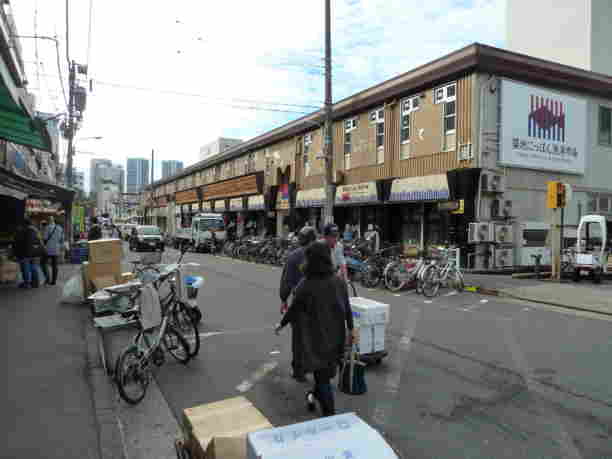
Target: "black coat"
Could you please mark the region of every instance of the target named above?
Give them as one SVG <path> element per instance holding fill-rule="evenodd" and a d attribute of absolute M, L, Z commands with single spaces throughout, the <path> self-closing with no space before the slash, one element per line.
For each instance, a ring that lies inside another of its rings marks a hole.
<path fill-rule="evenodd" d="M 290 254 L 284 267 L 281 279 L 279 292 L 281 301 L 285 303 L 295 288 L 303 278 L 303 274 L 302 267 L 305 261 L 305 251 L 303 247 L 299 247 Z"/>
<path fill-rule="evenodd" d="M 342 358 L 344 351 L 347 329 L 352 330 L 353 326 L 352 314 L 345 282 L 333 275 L 323 278 L 307 278 L 297 286 L 292 303 L 281 321 L 281 327 L 291 323 L 293 328 L 293 334 L 298 333 L 302 350 L 300 358 L 303 370 L 307 372 L 333 367 L 338 360 Z"/>
<path fill-rule="evenodd" d="M 17 232 L 15 238 L 14 254 L 16 258 L 31 258 L 40 256 L 40 253 L 35 253 L 34 246 L 36 245 L 40 246 L 41 244 L 36 228 L 32 226 L 20 228 Z"/>

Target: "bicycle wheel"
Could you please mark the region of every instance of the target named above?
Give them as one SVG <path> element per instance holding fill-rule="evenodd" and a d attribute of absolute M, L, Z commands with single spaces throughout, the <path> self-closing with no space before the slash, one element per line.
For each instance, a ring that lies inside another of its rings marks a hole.
<path fill-rule="evenodd" d="M 376 266 L 368 264 L 365 269 L 362 279 L 362 284 L 367 288 L 374 288 L 380 283 L 381 277 L 379 272 Z"/>
<path fill-rule="evenodd" d="M 437 295 L 441 283 L 439 270 L 436 266 L 432 265 L 427 267 L 422 276 L 423 281 L 422 286 L 424 296 L 431 298 Z"/>
<path fill-rule="evenodd" d="M 162 343 L 166 351 L 172 355 L 178 362 L 185 364 L 191 359 L 189 344 L 183 335 L 175 329 L 169 324 L 167 329 L 162 339 Z"/>
<path fill-rule="evenodd" d="M 172 327 L 183 335 L 189 345 L 189 356 L 193 357 L 199 353 L 200 347 L 200 340 L 199 331 L 197 327 L 197 323 L 193 318 L 190 312 L 190 308 L 180 301 L 174 308 L 171 315 L 170 320 Z"/>
<path fill-rule="evenodd" d="M 396 292 L 400 290 L 404 287 L 405 283 L 400 277 L 402 273 L 401 272 L 402 267 L 400 262 L 395 261 L 389 263 L 385 268 L 383 273 L 383 277 L 386 288 L 393 292 Z"/>
<path fill-rule="evenodd" d="M 150 381 L 150 375 L 148 370 L 144 368 L 142 360 L 143 352 L 135 346 L 130 346 L 121 353 L 117 360 L 115 375 L 115 380 L 121 398 L 130 404 L 134 405 L 139 403 L 144 397 Z"/>

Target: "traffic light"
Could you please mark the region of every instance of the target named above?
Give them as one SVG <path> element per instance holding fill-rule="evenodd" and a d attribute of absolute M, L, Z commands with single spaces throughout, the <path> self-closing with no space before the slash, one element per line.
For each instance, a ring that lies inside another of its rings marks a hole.
<path fill-rule="evenodd" d="M 564 208 L 566 205 L 566 194 L 565 185 L 558 181 L 551 181 L 547 183 L 547 207 L 551 209 Z"/>

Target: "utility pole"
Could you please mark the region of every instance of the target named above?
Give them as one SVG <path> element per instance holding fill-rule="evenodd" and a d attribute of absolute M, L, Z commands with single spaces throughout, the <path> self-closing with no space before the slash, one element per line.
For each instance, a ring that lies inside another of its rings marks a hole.
<path fill-rule="evenodd" d="M 151 173 L 150 184 L 152 185 L 154 181 L 154 149 L 152 149 L 151 156 Z"/>
<path fill-rule="evenodd" d="M 68 108 L 67 131 L 66 129 L 68 143 L 67 148 L 66 175 L 66 186 L 69 190 L 72 189 L 73 181 L 73 172 L 74 136 L 76 130 L 74 112 L 74 99 L 76 79 L 76 66 L 73 60 L 70 64 L 69 73 L 69 87 Z M 68 205 L 66 209 L 66 232 L 68 243 L 72 245 L 73 237 L 72 205 Z"/>
<path fill-rule="evenodd" d="M 331 0 L 325 0 L 325 101 L 324 112 L 325 116 L 324 131 L 324 147 L 325 169 L 325 189 L 326 197 L 324 211 L 324 223 L 333 223 L 333 212 L 335 197 L 333 191 L 333 150 L 332 127 L 332 66 L 331 57 L 332 53 L 331 46 Z"/>

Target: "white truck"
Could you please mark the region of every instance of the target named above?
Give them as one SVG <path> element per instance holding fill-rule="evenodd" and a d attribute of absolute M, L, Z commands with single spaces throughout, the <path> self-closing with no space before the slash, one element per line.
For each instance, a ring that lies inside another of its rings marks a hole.
<path fill-rule="evenodd" d="M 222 214 L 210 213 L 202 213 L 194 216 L 190 227 L 181 228 L 177 228 L 174 234 L 170 235 L 171 244 L 177 249 L 183 244 L 187 243 L 193 246 L 196 251 L 206 251 L 210 250 L 211 244 L 216 239 L 217 243 L 224 241 L 226 237 L 226 232 L 224 220 Z"/>
<path fill-rule="evenodd" d="M 602 278 L 602 274 L 607 272 L 608 259 L 607 246 L 607 222 L 605 216 L 595 215 L 586 215 L 581 218 L 577 232 L 577 240 L 573 266 L 573 275 L 574 281 L 578 282 L 582 277 L 589 277 L 596 283 L 600 283 Z"/>

